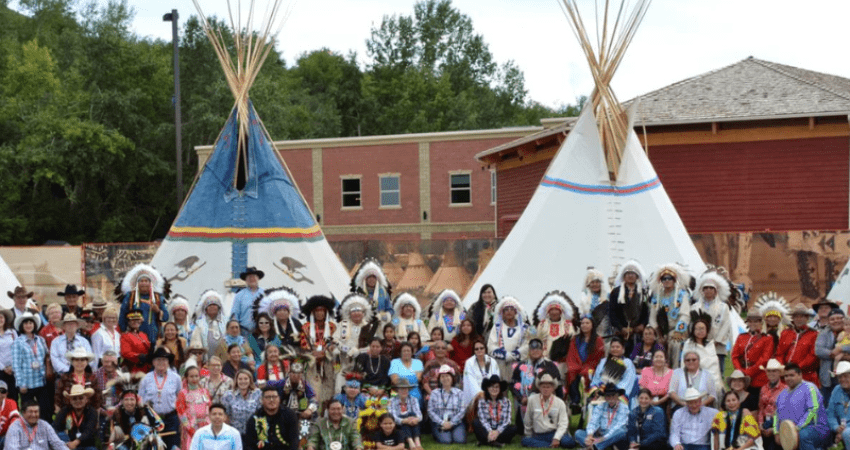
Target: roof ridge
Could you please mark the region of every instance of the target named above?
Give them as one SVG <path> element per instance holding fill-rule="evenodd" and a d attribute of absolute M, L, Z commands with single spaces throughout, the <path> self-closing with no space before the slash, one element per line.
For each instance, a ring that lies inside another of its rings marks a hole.
<path fill-rule="evenodd" d="M 750 57 L 747 59 L 761 66 L 798 81 L 830 93 L 846 100 L 850 100 L 850 96 L 836 91 L 814 81 L 807 80 L 795 75 L 788 71 L 776 66 L 783 66 L 781 64 Z M 795 67 L 795 69 L 801 70 L 814 73 L 820 73 Z M 826 76 L 830 74 L 822 74 Z"/>
<path fill-rule="evenodd" d="M 725 70 L 752 58 L 750 56 L 749 58 L 729 64 L 725 66 L 687 78 L 649 92 L 637 96 L 625 102 L 625 103 L 629 103 L 639 98 L 648 97 L 652 95 L 696 80 Z"/>

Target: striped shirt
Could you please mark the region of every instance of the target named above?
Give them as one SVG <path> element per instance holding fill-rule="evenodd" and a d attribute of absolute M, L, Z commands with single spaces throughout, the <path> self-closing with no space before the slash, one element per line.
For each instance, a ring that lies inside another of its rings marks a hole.
<path fill-rule="evenodd" d="M 29 389 L 42 387 L 45 383 L 45 370 L 44 363 L 48 353 L 47 347 L 44 338 L 36 335 L 34 338 L 29 338 L 25 335 L 21 335 L 14 342 L 12 351 L 13 357 L 12 364 L 18 389 L 24 387 Z M 37 363 L 37 368 L 34 368 L 34 363 Z"/>
<path fill-rule="evenodd" d="M 65 443 L 61 441 L 51 425 L 47 422 L 43 420 L 39 420 L 34 428 L 29 426 L 24 420 L 16 420 L 9 428 L 5 440 L 5 450 L 69 450 Z"/>
<path fill-rule="evenodd" d="M 461 424 L 465 414 L 465 409 L 463 403 L 463 395 L 461 390 L 452 387 L 449 392 L 441 388 L 432 391 L 428 403 L 428 413 L 432 423 L 439 424 L 448 421 L 454 426 Z"/>
<path fill-rule="evenodd" d="M 415 416 L 422 419 L 422 414 L 420 410 L 418 401 L 414 398 L 409 396 L 403 404 L 400 397 L 393 397 L 390 402 L 387 409 L 395 421 L 397 425 L 401 425 L 402 419 Z"/>
<path fill-rule="evenodd" d="M 216 435 L 212 429 L 212 424 L 209 424 L 196 431 L 191 441 L 190 450 L 242 450 L 242 445 L 241 436 L 238 430 L 228 424 L 223 424 L 220 432 Z"/>
<path fill-rule="evenodd" d="M 144 402 L 152 405 L 154 411 L 162 417 L 175 411 L 177 400 L 177 396 L 182 387 L 182 383 L 179 375 L 174 371 L 169 369 L 164 378 L 160 376 L 154 371 L 146 374 L 140 383 L 138 393 Z"/>

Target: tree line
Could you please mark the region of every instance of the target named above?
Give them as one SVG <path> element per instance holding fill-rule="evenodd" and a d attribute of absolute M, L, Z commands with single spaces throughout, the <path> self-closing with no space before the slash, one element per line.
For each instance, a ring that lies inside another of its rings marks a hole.
<path fill-rule="evenodd" d="M 7 0 L 0 0 L 0 191 L 0 245 L 39 245 L 46 241 L 89 242 L 147 241 L 164 237 L 178 210 L 174 200 L 175 187 L 172 42 L 140 37 L 130 30 L 133 11 L 125 0 L 77 5 L 75 0 L 18 0 L 13 10 Z M 475 32 L 470 18 L 452 6 L 451 0 L 421 0 L 410 15 L 384 16 L 367 39 L 367 63 L 361 67 L 354 52 L 344 54 L 324 48 L 302 54 L 289 65 L 276 51 L 270 55 L 251 90 L 251 97 L 273 140 L 282 140 L 482 129 L 538 124 L 542 117 L 576 115 L 582 101 L 552 110 L 528 98 L 522 70 L 512 61 L 495 62 L 482 35 Z M 183 122 L 184 185 L 189 186 L 196 172 L 195 145 L 213 144 L 234 103 L 218 62 L 196 15 L 184 22 L 179 40 Z"/>

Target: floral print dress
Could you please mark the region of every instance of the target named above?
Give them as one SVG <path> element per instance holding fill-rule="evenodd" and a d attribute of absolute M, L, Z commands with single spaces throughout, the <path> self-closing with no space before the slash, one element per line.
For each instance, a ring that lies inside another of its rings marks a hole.
<path fill-rule="evenodd" d="M 194 389 L 182 388 L 177 397 L 176 409 L 181 421 L 182 428 L 181 446 L 182 450 L 189 450 L 192 438 L 195 432 L 200 428 L 210 423 L 209 418 L 209 408 L 211 404 L 211 397 L 206 388 L 200 387 Z"/>

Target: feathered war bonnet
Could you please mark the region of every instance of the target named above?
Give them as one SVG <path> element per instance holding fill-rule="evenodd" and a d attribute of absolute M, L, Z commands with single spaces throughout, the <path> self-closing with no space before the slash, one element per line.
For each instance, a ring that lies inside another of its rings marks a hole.
<path fill-rule="evenodd" d="M 363 291 L 364 295 L 367 291 L 366 284 L 366 279 L 373 274 L 377 279 L 377 286 L 381 286 L 387 292 L 387 296 L 391 294 L 391 287 L 388 281 L 380 263 L 377 259 L 369 257 L 363 260 L 352 278 L 350 284 L 351 292 Z M 376 289 L 372 300 L 376 303 L 377 299 L 378 289 Z"/>
<path fill-rule="evenodd" d="M 591 282 L 596 281 L 600 281 L 600 290 L 599 299 L 600 303 L 607 301 L 610 293 L 610 286 L 604 274 L 594 267 L 588 267 L 586 273 L 582 290 L 582 296 L 577 306 L 581 315 L 585 315 L 593 312 L 590 309 L 592 302 L 592 293 L 590 289 Z"/>
<path fill-rule="evenodd" d="M 160 272 L 153 267 L 147 264 L 138 264 L 131 269 L 124 277 L 120 285 L 121 293 L 125 294 L 132 291 L 137 290 L 138 281 L 143 278 L 150 280 L 151 284 L 151 290 L 159 295 L 167 294 L 167 282 Z"/>
<path fill-rule="evenodd" d="M 517 313 L 516 319 L 519 324 L 528 323 L 529 319 L 519 302 L 516 298 L 509 296 L 505 296 L 500 299 L 495 308 L 494 315 L 495 324 L 498 325 L 503 323 L 502 315 L 505 308 L 512 307 L 516 309 Z"/>
<path fill-rule="evenodd" d="M 535 310 L 535 314 L 533 318 L 533 323 L 535 327 L 541 322 L 545 321 L 548 317 L 548 313 L 551 308 L 560 308 L 562 315 L 562 319 L 567 322 L 571 322 L 578 317 L 578 309 L 567 294 L 562 291 L 555 290 L 545 294 Z"/>
<path fill-rule="evenodd" d="M 219 308 L 217 319 L 220 319 L 223 312 L 223 298 L 215 289 L 206 289 L 200 296 L 194 313 L 195 317 L 205 317 L 207 308 L 212 305 L 217 305 Z"/>
<path fill-rule="evenodd" d="M 332 319 L 336 305 L 336 300 L 330 297 L 319 295 L 308 298 L 302 305 L 301 311 L 310 323 L 310 343 L 316 343 L 316 330 L 314 314 L 315 309 L 321 307 L 325 308 L 326 312 L 326 316 L 324 322 L 324 335 L 326 340 L 330 338 L 330 323 Z"/>
<path fill-rule="evenodd" d="M 455 301 L 456 305 L 455 309 L 456 313 L 463 310 L 461 300 L 458 294 L 454 291 L 450 289 L 444 289 L 434 298 L 429 307 L 429 317 L 436 317 L 434 316 L 442 317 L 442 310 L 443 304 L 446 299 L 451 299 Z"/>
<path fill-rule="evenodd" d="M 346 320 L 350 320 L 351 312 L 358 309 L 363 312 L 363 324 L 368 323 L 371 321 L 373 314 L 371 303 L 367 298 L 360 294 L 356 293 L 351 293 L 343 299 L 338 310 L 338 321 Z"/>
<path fill-rule="evenodd" d="M 284 308 L 289 309 L 289 319 L 290 325 L 294 331 L 300 332 L 297 328 L 294 321 L 296 318 L 300 317 L 301 313 L 300 306 L 301 300 L 298 295 L 293 289 L 286 287 L 280 287 L 269 289 L 260 297 L 267 301 L 265 311 L 257 311 L 259 308 L 259 302 L 256 306 L 255 313 L 255 321 L 258 320 L 259 313 L 266 313 L 272 320 L 273 325 L 277 334 L 281 335 L 283 330 L 278 329 L 278 323 L 275 319 L 276 313 L 279 309 Z"/>
<path fill-rule="evenodd" d="M 615 281 L 615 286 L 622 286 L 625 274 L 631 272 L 637 275 L 636 285 L 640 291 L 645 287 L 646 280 L 646 276 L 642 267 L 637 261 L 632 259 L 622 265 Z M 625 289 L 620 289 L 617 301 L 620 304 L 625 304 Z"/>
<path fill-rule="evenodd" d="M 722 276 L 721 274 L 714 270 L 709 270 L 700 275 L 697 281 L 694 293 L 694 298 L 698 301 L 704 300 L 703 289 L 708 286 L 714 287 L 717 292 L 716 300 L 726 303 L 731 295 L 731 290 L 729 280 Z"/>
<path fill-rule="evenodd" d="M 780 318 L 780 324 L 786 326 L 790 324 L 789 317 L 790 307 L 786 300 L 775 292 L 771 291 L 758 296 L 754 304 L 754 308 L 760 313 L 763 318 L 767 318 L 769 316 L 776 316 Z"/>
<path fill-rule="evenodd" d="M 675 280 L 675 284 L 674 288 L 676 291 L 684 289 L 687 291 L 690 279 L 683 267 L 676 263 L 672 263 L 659 266 L 652 275 L 649 285 L 651 292 L 659 296 L 664 290 L 661 279 L 666 275 L 672 276 Z"/>
<path fill-rule="evenodd" d="M 393 309 L 400 318 L 401 314 L 402 308 L 407 305 L 411 305 L 414 309 L 414 319 L 420 319 L 421 313 L 421 307 L 417 298 L 411 294 L 406 292 L 404 292 L 395 297 L 393 304 Z"/>
<path fill-rule="evenodd" d="M 187 299 L 183 296 L 179 294 L 175 294 L 171 299 L 169 303 L 167 308 L 169 317 L 173 317 L 173 312 L 176 310 L 181 309 L 185 310 L 188 316 L 190 309 L 189 303 Z"/>
<path fill-rule="evenodd" d="M 112 394 L 113 398 L 120 399 L 129 394 L 138 395 L 139 386 L 141 381 L 145 375 L 143 372 L 128 373 L 119 370 L 115 378 L 107 382 L 103 391 L 104 395 Z M 137 397 L 137 402 L 141 403 L 141 400 Z"/>

